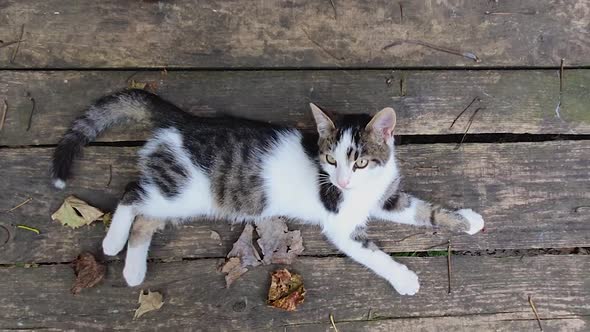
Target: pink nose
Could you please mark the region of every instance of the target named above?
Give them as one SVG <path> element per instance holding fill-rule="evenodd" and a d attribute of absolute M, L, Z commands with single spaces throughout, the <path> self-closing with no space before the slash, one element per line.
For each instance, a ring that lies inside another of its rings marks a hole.
<path fill-rule="evenodd" d="M 343 188 L 346 188 L 349 184 L 349 179 L 338 179 L 338 181 L 337 181 L 339 186 Z"/>

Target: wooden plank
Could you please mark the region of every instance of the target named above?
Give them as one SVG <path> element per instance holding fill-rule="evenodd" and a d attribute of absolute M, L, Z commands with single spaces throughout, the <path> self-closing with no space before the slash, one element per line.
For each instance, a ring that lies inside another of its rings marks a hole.
<path fill-rule="evenodd" d="M 564 95 L 559 118 L 555 111 L 559 98 L 559 81 L 556 70 L 530 71 L 286 71 L 168 72 L 165 76 L 159 72 L 4 72 L 0 85 L 0 103 L 5 99 L 8 106 L 4 127 L 0 132 L 0 145 L 55 144 L 70 122 L 98 97 L 126 87 L 128 78 L 142 82 L 155 82 L 161 95 L 176 103 L 184 109 L 198 115 L 212 115 L 222 112 L 312 130 L 313 124 L 307 104 L 312 100 L 330 110 L 346 113 L 373 112 L 387 106 L 394 106 L 398 113 L 397 133 L 401 135 L 462 134 L 473 110 L 484 107 L 478 114 L 468 132 L 477 133 L 590 134 L 590 120 L 583 115 L 587 113 L 587 90 L 590 80 L 590 70 L 566 70 Z M 142 140 L 146 138 L 148 131 L 145 123 L 111 129 L 100 141 Z M 449 129 L 451 123 L 475 97 L 481 98 Z M 35 101 L 35 111 L 31 119 L 32 97 Z"/>
<path fill-rule="evenodd" d="M 371 234 L 384 249 L 390 252 L 404 252 L 422 250 L 442 244 L 436 248 L 446 248 L 446 242 L 452 236 L 454 250 L 472 250 L 590 246 L 590 226 L 585 208 L 576 208 L 589 205 L 590 145 L 588 141 L 556 141 L 552 142 L 499 144 L 464 144 L 460 150 L 454 150 L 455 145 L 443 144 L 398 146 L 398 154 L 405 177 L 405 188 L 421 197 L 452 206 L 466 206 L 481 212 L 487 222 L 485 233 L 471 236 L 404 226 L 374 224 Z M 29 262 L 65 262 L 73 260 L 81 249 L 99 250 L 104 231 L 102 224 L 71 231 L 48 218 L 67 195 L 74 194 L 104 209 L 112 209 L 125 184 L 137 175 L 134 164 L 136 148 L 104 147 L 90 147 L 85 150 L 85 158 L 77 164 L 74 178 L 63 193 L 51 188 L 48 177 L 49 159 L 52 149 L 44 148 L 20 149 L 0 149 L 0 210 L 8 209 L 31 196 L 34 200 L 12 212 L 0 216 L 3 225 L 23 224 L 41 229 L 41 235 L 13 227 L 14 238 L 2 248 L 0 263 Z M 237 226 L 233 230 L 226 224 L 203 221 L 173 230 L 166 230 L 155 239 L 151 257 L 164 259 L 196 257 L 224 257 L 239 234 L 241 227 Z M 337 253 L 324 239 L 317 228 L 294 225 L 298 229 L 302 229 L 306 255 L 322 255 Z M 211 230 L 218 232 L 222 239 L 221 243 L 211 238 Z"/>
<path fill-rule="evenodd" d="M 99 1 L 83 0 L 72 6 L 68 0 L 32 1 L 4 0 L 0 8 L 0 35 L 5 42 L 17 40 L 24 24 L 23 40 L 15 57 L 13 44 L 0 52 L 1 67 L 40 68 L 191 67 L 326 67 L 477 66 L 558 66 L 561 58 L 566 58 L 569 65 L 589 65 L 590 38 L 587 32 L 588 3 L 584 0 L 563 2 L 558 0 L 506 2 L 448 0 L 436 2 L 426 1 L 400 1 L 393 4 L 389 1 L 340 0 L 332 9 L 330 1 L 303 0 L 270 2 L 202 1 L 179 0 L 172 2 Z M 470 52 L 482 59 L 479 63 L 462 56 L 415 44 L 407 43 L 383 51 L 383 47 L 399 39 L 416 40 L 461 52 Z"/>
<path fill-rule="evenodd" d="M 590 285 L 587 279 L 587 272 L 590 267 L 590 255 L 548 256 L 500 258 L 462 256 L 453 256 L 453 292 L 447 295 L 446 257 L 400 259 L 421 277 L 421 290 L 415 297 L 399 296 L 386 282 L 347 258 L 302 258 L 289 269 L 302 274 L 307 291 L 305 303 L 294 312 L 284 312 L 264 305 L 269 283 L 269 273 L 278 266 L 257 267 L 248 272 L 229 289 L 225 288 L 224 278 L 216 269 L 217 259 L 149 264 L 147 281 L 141 288 L 161 292 L 165 297 L 165 305 L 157 312 L 149 313 L 137 320 L 132 320 L 134 310 L 137 306 L 138 288 L 125 288 L 120 264 L 111 264 L 105 280 L 96 288 L 83 290 L 81 294 L 74 296 L 68 293 L 75 277 L 69 265 L 52 265 L 35 268 L 0 268 L 0 276 L 7 287 L 0 288 L 0 325 L 4 328 L 47 328 L 96 330 L 113 329 L 178 329 L 253 330 L 267 329 L 280 330 L 305 324 L 328 324 L 330 312 L 340 321 L 366 319 L 370 309 L 372 317 L 399 318 L 406 319 L 414 317 L 465 317 L 471 315 L 475 318 L 488 315 L 492 320 L 497 313 L 505 319 L 526 319 L 524 326 L 535 328 L 534 316 L 527 298 L 531 295 L 541 318 L 550 320 L 549 326 L 555 326 L 554 319 L 576 319 L 574 327 L 587 330 L 587 318 L 590 313 Z"/>
<path fill-rule="evenodd" d="M 539 331 L 538 321 L 529 313 L 523 313 L 475 315 L 442 317 L 410 318 L 396 318 L 378 317 L 374 320 L 361 320 L 341 322 L 337 320 L 335 324 L 339 331 L 372 332 L 408 331 L 423 332 L 454 331 L 489 331 L 502 332 L 525 331 Z M 587 330 L 587 316 L 569 316 L 556 318 L 543 318 L 542 323 L 543 331 L 564 331 L 581 332 Z M 306 323 L 287 326 L 286 331 L 309 332 L 316 331 L 335 332 L 330 322 L 326 321 L 321 323 Z"/>

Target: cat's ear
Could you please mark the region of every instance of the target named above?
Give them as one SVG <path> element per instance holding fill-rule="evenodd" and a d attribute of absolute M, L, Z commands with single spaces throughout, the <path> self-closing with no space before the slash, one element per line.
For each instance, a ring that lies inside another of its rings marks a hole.
<path fill-rule="evenodd" d="M 335 126 L 333 122 L 319 107 L 312 103 L 310 103 L 310 107 L 312 111 L 317 127 L 318 132 L 321 137 L 327 137 L 335 130 Z"/>
<path fill-rule="evenodd" d="M 373 117 L 366 127 L 366 130 L 371 131 L 380 135 L 386 142 L 393 134 L 393 130 L 395 126 L 396 122 L 396 114 L 393 108 L 388 107 L 383 109 L 373 116 Z"/>

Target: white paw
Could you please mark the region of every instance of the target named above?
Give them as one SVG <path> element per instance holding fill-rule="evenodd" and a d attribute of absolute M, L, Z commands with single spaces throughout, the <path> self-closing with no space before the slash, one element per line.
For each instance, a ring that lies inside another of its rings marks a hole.
<path fill-rule="evenodd" d="M 116 238 L 116 236 L 109 236 L 109 234 L 107 234 L 102 243 L 103 249 L 104 254 L 110 256 L 116 256 L 124 247 L 126 243 L 126 238 Z"/>
<path fill-rule="evenodd" d="M 392 277 L 389 281 L 395 289 L 400 295 L 415 295 L 418 291 L 420 287 L 418 276 L 413 271 L 409 270 L 406 266 L 402 266 Z"/>
<path fill-rule="evenodd" d="M 463 209 L 456 211 L 465 218 L 466 218 L 470 225 L 470 228 L 465 232 L 471 235 L 475 234 L 480 231 L 484 228 L 484 221 L 481 215 L 477 213 L 470 209 Z"/>
<path fill-rule="evenodd" d="M 143 261 L 142 262 L 126 261 L 126 263 L 123 271 L 123 275 L 128 285 L 132 287 L 140 285 L 144 280 L 146 274 L 147 266 L 147 262 Z"/>

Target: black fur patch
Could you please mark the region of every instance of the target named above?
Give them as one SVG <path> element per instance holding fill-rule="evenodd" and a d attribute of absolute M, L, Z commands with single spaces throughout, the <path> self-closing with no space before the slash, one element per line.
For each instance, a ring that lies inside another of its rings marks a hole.
<path fill-rule="evenodd" d="M 329 211 L 334 213 L 338 213 L 340 205 L 343 199 L 341 190 L 335 186 L 331 184 L 324 183 L 320 185 L 320 198 L 325 208 Z M 328 175 L 320 170 L 319 174 L 323 174 Z"/>
<path fill-rule="evenodd" d="M 121 199 L 121 203 L 126 205 L 130 205 L 137 202 L 141 201 L 142 197 L 145 193 L 145 192 L 140 183 L 136 181 L 133 181 L 128 183 L 125 189 L 125 191 Z"/>
<path fill-rule="evenodd" d="M 384 203 L 383 205 L 383 209 L 387 211 L 392 211 L 397 209 L 398 207 L 399 200 L 400 198 L 399 193 L 396 193 L 388 198 Z"/>

